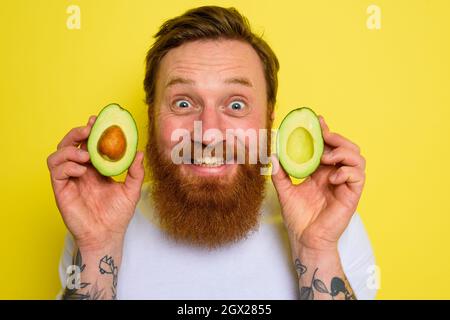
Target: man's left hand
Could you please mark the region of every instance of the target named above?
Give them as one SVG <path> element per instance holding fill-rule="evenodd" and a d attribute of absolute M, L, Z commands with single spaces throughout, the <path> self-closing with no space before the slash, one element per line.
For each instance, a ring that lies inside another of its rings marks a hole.
<path fill-rule="evenodd" d="M 315 251 L 321 251 L 336 250 L 338 240 L 348 224 L 357 207 L 363 188 L 365 180 L 365 159 L 361 156 L 359 147 L 355 144 L 339 134 L 330 132 L 328 127 L 323 118 L 319 118 L 325 145 L 320 165 L 317 170 L 300 184 L 293 185 L 290 178 L 279 164 L 277 158 L 273 158 L 273 166 L 278 168 L 272 179 L 278 194 L 284 220 L 294 250 L 305 248 Z"/>

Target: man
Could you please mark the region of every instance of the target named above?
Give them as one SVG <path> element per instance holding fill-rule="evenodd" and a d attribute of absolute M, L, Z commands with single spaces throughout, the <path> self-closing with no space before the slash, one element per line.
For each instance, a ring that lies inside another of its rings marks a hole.
<path fill-rule="evenodd" d="M 270 149 L 270 135 L 254 150 L 250 145 L 250 137 L 230 138 L 224 134 L 228 130 L 253 130 L 270 129 L 273 123 L 277 88 L 278 59 L 268 45 L 251 32 L 247 20 L 234 9 L 210 6 L 193 9 L 163 24 L 147 57 L 147 68 L 144 82 L 149 122 L 147 156 L 151 182 L 142 186 L 144 175 L 143 152 L 138 152 L 123 184 L 102 176 L 91 166 L 85 144 L 96 117 L 91 117 L 86 126 L 72 129 L 59 144 L 56 152 L 49 156 L 48 163 L 57 205 L 69 232 L 60 267 L 60 276 L 64 288 L 63 299 L 304 299 L 371 299 L 376 293 L 368 284 L 368 269 L 375 264 L 371 247 L 360 218 L 355 212 L 363 188 L 365 161 L 356 145 L 340 135 L 330 132 L 323 118 L 320 119 L 325 145 L 325 152 L 315 173 L 298 185 L 294 185 L 274 156 L 272 182 L 261 173 L 265 163 L 237 163 L 229 160 L 237 142 L 249 158 L 265 144 Z M 187 153 L 182 156 L 189 162 L 174 163 L 173 152 L 180 140 L 173 137 L 174 132 L 181 129 L 192 134 L 187 141 L 190 146 L 205 151 L 212 143 L 223 142 L 223 156 Z M 195 127 L 199 122 L 203 131 L 216 132 L 212 136 L 194 134 Z"/>

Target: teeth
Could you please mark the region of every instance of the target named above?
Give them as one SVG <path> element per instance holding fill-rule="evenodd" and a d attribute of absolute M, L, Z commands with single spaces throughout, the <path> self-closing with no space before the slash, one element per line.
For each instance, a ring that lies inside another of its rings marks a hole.
<path fill-rule="evenodd" d="M 223 159 L 215 157 L 204 157 L 202 158 L 196 159 L 194 162 L 194 164 L 198 165 L 207 166 L 218 166 L 223 165 L 224 162 Z"/>

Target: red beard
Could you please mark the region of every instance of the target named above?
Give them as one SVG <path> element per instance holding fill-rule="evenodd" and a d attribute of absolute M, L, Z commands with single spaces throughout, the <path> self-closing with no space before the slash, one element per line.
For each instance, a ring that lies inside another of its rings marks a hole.
<path fill-rule="evenodd" d="M 169 159 L 161 154 L 158 149 L 153 134 L 150 134 L 147 150 L 150 171 L 153 181 L 150 190 L 156 210 L 156 215 L 163 230 L 175 240 L 204 247 L 214 248 L 243 239 L 253 230 L 257 230 L 260 214 L 260 208 L 265 192 L 265 176 L 261 174 L 262 164 L 239 164 L 232 177 L 203 177 L 183 173 L 180 165 L 176 165 Z"/>

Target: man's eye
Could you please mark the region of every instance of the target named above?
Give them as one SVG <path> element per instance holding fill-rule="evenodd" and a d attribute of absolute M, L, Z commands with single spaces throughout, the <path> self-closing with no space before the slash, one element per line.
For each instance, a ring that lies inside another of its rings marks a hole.
<path fill-rule="evenodd" d="M 245 104 L 241 101 L 234 101 L 230 103 L 229 107 L 231 110 L 238 111 L 243 110 L 245 108 Z"/>
<path fill-rule="evenodd" d="M 189 108 L 191 106 L 189 102 L 185 100 L 179 100 L 175 102 L 176 107 L 184 109 Z"/>

